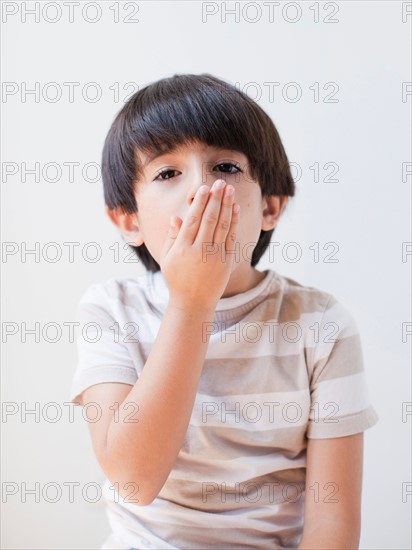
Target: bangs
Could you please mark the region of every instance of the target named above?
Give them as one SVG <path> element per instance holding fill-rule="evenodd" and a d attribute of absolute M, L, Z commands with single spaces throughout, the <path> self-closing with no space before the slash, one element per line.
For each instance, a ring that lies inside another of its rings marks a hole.
<path fill-rule="evenodd" d="M 251 151 L 247 145 L 250 140 L 247 129 L 257 123 L 248 111 L 245 99 L 236 89 L 209 81 L 213 77 L 206 77 L 195 87 L 189 78 L 182 78 L 177 81 L 166 79 L 153 85 L 150 91 L 146 88 L 140 97 L 136 97 L 130 108 L 133 118 L 129 123 L 133 130 L 131 135 L 135 147 L 147 154 L 170 152 L 180 145 L 200 141 L 210 146 L 235 150 L 250 156 Z"/>

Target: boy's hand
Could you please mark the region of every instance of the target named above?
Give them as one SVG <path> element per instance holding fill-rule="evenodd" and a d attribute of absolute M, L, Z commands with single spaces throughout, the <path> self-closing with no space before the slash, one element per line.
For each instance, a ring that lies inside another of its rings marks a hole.
<path fill-rule="evenodd" d="M 234 212 L 234 186 L 228 185 L 222 180 L 216 180 L 211 189 L 204 184 L 199 188 L 184 220 L 176 216 L 171 217 L 171 226 L 160 255 L 160 267 L 169 289 L 170 300 L 187 307 L 200 307 L 207 310 L 214 310 L 228 283 L 236 254 L 235 252 L 236 235 L 239 213 Z M 224 184 L 222 189 L 217 189 L 216 184 L 220 181 Z M 230 189 L 233 193 L 229 196 Z M 202 194 L 203 189 L 206 193 Z"/>

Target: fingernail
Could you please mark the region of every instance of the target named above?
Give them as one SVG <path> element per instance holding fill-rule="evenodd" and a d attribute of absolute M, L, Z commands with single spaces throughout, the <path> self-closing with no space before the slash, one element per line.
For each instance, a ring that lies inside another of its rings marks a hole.
<path fill-rule="evenodd" d="M 209 191 L 209 187 L 204 185 L 200 187 L 198 191 L 200 193 L 198 194 L 204 195 L 208 193 Z"/>
<path fill-rule="evenodd" d="M 219 181 L 215 182 L 214 187 L 216 189 L 222 189 L 225 185 L 225 181 L 221 180 L 217 180 Z"/>

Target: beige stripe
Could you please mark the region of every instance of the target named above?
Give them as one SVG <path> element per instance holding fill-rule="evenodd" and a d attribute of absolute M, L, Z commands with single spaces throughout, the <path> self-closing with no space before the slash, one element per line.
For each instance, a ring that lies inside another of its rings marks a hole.
<path fill-rule="evenodd" d="M 312 315 L 303 315 L 299 320 L 280 324 L 275 320 L 243 322 L 236 323 L 233 327 L 220 333 L 214 334 L 210 338 L 207 354 L 208 359 L 229 358 L 241 355 L 243 357 L 256 357 L 270 355 L 275 352 L 276 356 L 287 356 L 299 352 L 303 352 L 304 349 L 316 347 L 319 357 L 327 355 L 337 340 L 357 334 L 357 329 L 352 325 L 341 320 L 337 322 Z M 211 332 L 210 323 L 205 323 L 203 337 L 206 342 L 207 334 Z"/>
<path fill-rule="evenodd" d="M 249 454 L 237 457 L 230 460 L 217 460 L 212 457 L 206 461 L 204 456 L 186 454 L 181 451 L 178 456 L 169 477 L 172 479 L 188 480 L 190 474 L 193 476 L 192 481 L 199 480 L 206 482 L 213 482 L 218 478 L 224 479 L 227 483 L 239 481 L 239 472 L 241 472 L 245 479 L 251 479 L 257 476 L 262 476 L 272 471 L 288 469 L 292 467 L 306 467 L 306 450 L 302 450 L 299 454 L 295 456 L 286 450 L 283 451 L 288 457 L 282 455 L 274 445 L 267 454 L 253 454 L 249 449 Z"/>
<path fill-rule="evenodd" d="M 239 475 L 237 481 L 218 478 L 207 481 L 179 481 L 171 478 L 167 480 L 160 493 L 159 497 L 183 506 L 194 507 L 199 510 L 214 513 L 232 510 L 237 507 L 241 508 L 255 506 L 277 505 L 292 502 L 297 502 L 304 496 L 305 484 L 305 468 L 291 468 L 277 472 L 273 472 L 247 480 L 242 480 Z"/>
<path fill-rule="evenodd" d="M 251 318 L 259 317 L 262 321 L 271 319 L 275 319 L 281 323 L 293 321 L 298 321 L 303 314 L 321 314 L 324 310 L 330 298 L 331 300 L 330 304 L 334 304 L 334 298 L 327 293 L 320 290 L 301 287 L 289 289 L 279 289 L 271 293 L 259 304 L 256 307 L 246 314 L 243 320 L 247 321 Z M 222 319 L 227 313 L 220 314 L 216 311 L 218 319 Z"/>
<path fill-rule="evenodd" d="M 308 380 L 305 359 L 303 355 L 294 355 L 279 357 L 273 356 L 219 359 L 206 359 L 199 385 L 199 393 L 218 396 L 237 394 L 241 387 L 241 392 L 245 394 L 285 392 L 304 390 L 308 388 Z"/>
<path fill-rule="evenodd" d="M 307 437 L 310 438 L 330 438 L 350 435 L 361 432 L 371 427 L 377 423 L 379 419 L 375 409 L 371 404 L 367 409 L 359 413 L 349 415 L 339 418 L 339 423 L 309 422 L 308 426 Z"/>
<path fill-rule="evenodd" d="M 245 357 L 206 358 L 199 384 L 199 393 L 218 396 L 228 396 L 237 394 L 241 392 L 245 394 L 299 391 L 308 388 L 308 370 L 307 357 L 311 352 L 310 348 L 305 348 L 301 353 L 281 356 L 273 355 Z M 335 378 L 355 374 L 363 370 L 363 363 L 361 359 L 361 344 L 359 335 L 355 335 L 336 342 L 329 358 L 320 359 L 315 367 L 312 387 L 318 378 L 324 379 Z M 274 352 L 276 347 L 272 346 Z"/>
<path fill-rule="evenodd" d="M 318 379 L 325 380 L 332 379 L 355 374 L 362 372 L 364 368 L 361 341 L 359 334 L 337 340 L 333 346 L 329 356 L 317 360 L 313 372 L 312 386 L 317 383 Z"/>
<path fill-rule="evenodd" d="M 258 460 L 260 455 L 266 455 L 274 452 L 287 453 L 288 458 L 285 458 L 285 463 L 297 456 L 305 446 L 305 439 L 306 425 L 295 426 L 291 423 L 286 429 L 270 429 L 262 431 L 251 431 L 240 428 L 226 427 L 215 427 L 211 428 L 189 425 L 181 449 L 182 456 L 194 455 L 202 460 L 213 461 L 218 460 L 227 461 L 248 456 Z"/>
<path fill-rule="evenodd" d="M 175 527 L 155 522 L 150 523 L 152 528 L 164 533 L 163 539 L 173 542 L 177 548 L 195 550 L 201 550 L 214 548 L 227 550 L 252 549 L 258 548 L 262 550 L 274 550 L 288 548 L 297 548 L 302 534 L 301 528 L 282 528 L 287 520 L 283 515 L 283 525 L 279 526 L 274 522 L 264 521 L 259 522 L 255 529 L 242 527 L 230 528 L 217 528 L 213 517 L 208 517 L 209 526 L 199 527 L 189 527 L 183 524 Z M 241 526 L 250 523 L 247 517 L 240 518 Z M 262 529 L 265 524 L 270 528 L 270 532 L 264 533 Z M 272 510 L 272 514 L 276 515 L 276 510 Z M 206 547 L 202 541 L 207 541 Z"/>
<path fill-rule="evenodd" d="M 237 323 L 227 330 L 212 335 L 209 341 L 206 360 L 231 359 L 238 357 L 254 359 L 258 357 L 273 355 L 280 357 L 289 356 L 298 353 L 307 353 L 316 346 L 318 357 L 323 357 L 329 354 L 337 339 L 356 335 L 358 331 L 351 325 L 345 326 L 344 333 L 339 334 L 344 322 L 337 323 L 327 320 L 320 323 L 320 318 L 312 315 L 303 315 L 300 320 L 278 325 L 276 320 L 254 321 Z M 206 342 L 207 335 L 212 333 L 212 323 L 205 323 L 203 327 L 203 338 Z M 153 343 L 142 342 L 142 348 L 149 355 Z M 334 324 L 326 326 L 326 322 Z"/>

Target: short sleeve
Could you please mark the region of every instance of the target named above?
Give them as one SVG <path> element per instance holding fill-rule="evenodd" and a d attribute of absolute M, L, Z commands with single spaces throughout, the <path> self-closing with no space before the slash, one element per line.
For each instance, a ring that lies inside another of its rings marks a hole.
<path fill-rule="evenodd" d="M 310 383 L 311 405 L 307 434 L 307 438 L 328 438 L 348 436 L 365 430 L 378 423 L 379 417 L 370 401 L 364 367 L 363 354 L 360 335 L 356 322 L 350 312 L 331 295 L 326 305 L 320 324 L 312 354 Z"/>
<path fill-rule="evenodd" d="M 90 386 L 101 383 L 110 382 L 118 382 L 134 385 L 138 378 L 137 371 L 129 350 L 124 342 L 108 296 L 103 287 L 97 284 L 90 287 L 83 295 L 77 306 L 76 319 L 78 323 L 77 352 L 77 367 L 73 376 L 70 397 L 71 403 L 82 404 L 78 400 L 81 393 Z"/>

